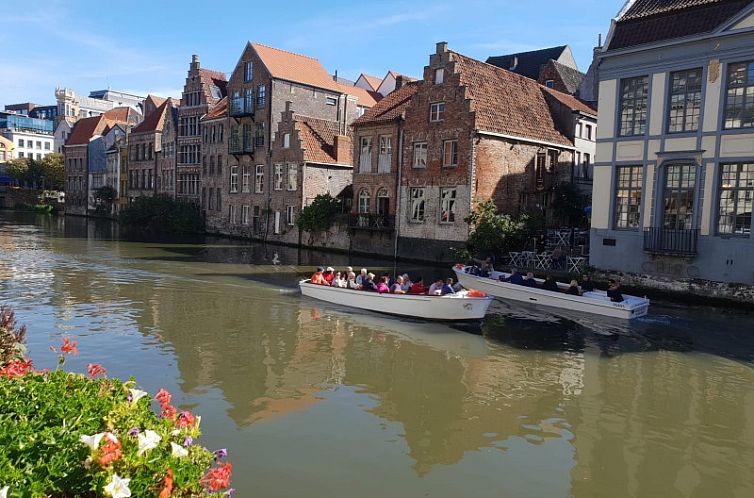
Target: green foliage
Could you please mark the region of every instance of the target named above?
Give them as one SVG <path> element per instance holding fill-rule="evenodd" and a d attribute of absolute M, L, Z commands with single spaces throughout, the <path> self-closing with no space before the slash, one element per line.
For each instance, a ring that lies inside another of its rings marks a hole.
<path fill-rule="evenodd" d="M 96 205 L 96 211 L 99 213 L 109 214 L 111 211 L 113 203 L 117 197 L 117 192 L 113 187 L 106 185 L 95 189 L 94 193 L 94 197 Z"/>
<path fill-rule="evenodd" d="M 19 327 L 15 318 L 15 315 L 12 309 L 4 307 L 0 307 L 0 366 L 14 360 L 21 359 L 26 351 L 24 342 L 26 331 L 26 326 Z"/>
<path fill-rule="evenodd" d="M 464 220 L 470 225 L 471 229 L 467 244 L 470 253 L 483 256 L 504 256 L 510 251 L 519 249 L 524 246 L 528 229 L 528 216 L 523 215 L 516 219 L 506 214 L 498 214 L 497 208 L 491 199 L 486 201 L 477 203 L 477 209 Z"/>
<path fill-rule="evenodd" d="M 64 159 L 62 154 L 54 153 L 46 156 L 41 159 L 37 160 L 26 158 L 18 158 L 8 162 L 6 173 L 20 184 L 56 190 L 62 190 L 64 185 Z"/>
<path fill-rule="evenodd" d="M 190 234 L 204 232 L 204 220 L 198 206 L 192 203 L 178 201 L 163 195 L 152 197 L 139 197 L 127 208 L 121 211 L 119 219 L 122 225 L 129 228 L 152 234 Z"/>
<path fill-rule="evenodd" d="M 337 215 L 341 213 L 341 201 L 328 194 L 316 196 L 310 205 L 303 208 L 298 219 L 298 227 L 302 230 L 313 233 L 326 231 L 333 225 Z"/>
<path fill-rule="evenodd" d="M 584 210 L 590 204 L 590 200 L 589 196 L 582 194 L 574 184 L 570 183 L 562 183 L 554 189 L 554 195 L 551 206 L 555 213 L 555 216 L 559 218 L 570 227 L 586 227 L 588 220 Z"/>

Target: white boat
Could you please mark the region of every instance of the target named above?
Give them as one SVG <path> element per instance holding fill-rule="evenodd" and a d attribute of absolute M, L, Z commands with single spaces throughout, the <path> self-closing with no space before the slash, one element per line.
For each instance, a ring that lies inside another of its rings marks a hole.
<path fill-rule="evenodd" d="M 581 296 L 570 295 L 563 293 L 569 286 L 562 283 L 557 283 L 562 292 L 557 292 L 500 281 L 500 277 L 507 278 L 511 275 L 503 272 L 492 272 L 489 277 L 476 276 L 470 273 L 472 266 L 456 266 L 454 270 L 457 276 L 457 280 L 466 288 L 475 288 L 492 296 L 506 300 L 512 300 L 567 310 L 594 314 L 623 319 L 634 319 L 647 314 L 650 302 L 648 298 L 624 295 L 624 302 L 612 302 L 607 296 L 605 291 L 584 292 Z M 536 279 L 540 285 L 544 280 Z"/>
<path fill-rule="evenodd" d="M 492 297 L 473 297 L 466 291 L 440 296 L 436 296 L 401 294 L 384 294 L 311 284 L 309 280 L 304 280 L 299 283 L 301 292 L 305 296 L 340 305 L 376 312 L 419 319 L 445 321 L 457 321 L 480 320 L 484 317 L 492 301 Z"/>

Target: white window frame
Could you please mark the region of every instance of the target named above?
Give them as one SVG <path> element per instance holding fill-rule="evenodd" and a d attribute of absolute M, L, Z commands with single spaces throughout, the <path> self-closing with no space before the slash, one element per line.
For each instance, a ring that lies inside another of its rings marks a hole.
<path fill-rule="evenodd" d="M 295 206 L 286 206 L 286 222 L 288 226 L 294 226 L 295 224 Z"/>
<path fill-rule="evenodd" d="M 455 139 L 451 140 L 447 140 L 443 141 L 443 167 L 450 168 L 454 168 L 458 166 L 458 140 Z M 448 157 L 450 154 L 450 162 L 448 162 Z"/>
<path fill-rule="evenodd" d="M 439 223 L 442 224 L 451 224 L 455 223 L 456 219 L 457 191 L 457 187 L 442 187 L 440 190 L 440 200 Z M 443 220 L 443 214 L 447 211 L 453 219 Z M 452 191 L 452 196 L 448 197 L 445 196 L 446 192 L 451 193 Z"/>
<path fill-rule="evenodd" d="M 294 163 L 287 163 L 287 191 L 293 191 L 297 190 L 298 182 L 297 183 L 298 177 L 298 165 Z"/>
<path fill-rule="evenodd" d="M 430 104 L 430 109 L 429 122 L 439 122 L 444 120 L 445 102 L 434 102 Z"/>
<path fill-rule="evenodd" d="M 255 168 L 255 193 L 263 193 L 264 189 L 264 165 L 258 164 Z"/>
<path fill-rule="evenodd" d="M 243 165 L 242 174 L 242 193 L 250 193 L 250 178 L 251 174 L 250 169 L 250 165 Z"/>
<path fill-rule="evenodd" d="M 287 149 L 290 148 L 290 133 L 284 133 L 283 136 L 283 148 Z"/>
<path fill-rule="evenodd" d="M 238 166 L 231 166 L 230 171 L 230 193 L 238 193 Z"/>
<path fill-rule="evenodd" d="M 434 76 L 434 84 L 436 85 L 440 85 L 444 83 L 444 69 L 442 68 L 437 68 L 439 69 L 435 69 Z"/>
<path fill-rule="evenodd" d="M 378 173 L 391 173 L 392 153 L 392 135 L 379 135 Z"/>
<path fill-rule="evenodd" d="M 359 173 L 365 174 L 366 173 L 371 173 L 372 167 L 372 163 L 371 156 L 372 158 L 373 137 L 369 136 L 369 137 L 360 137 L 359 158 Z"/>
<path fill-rule="evenodd" d="M 274 180 L 273 187 L 276 192 L 277 191 L 283 190 L 284 177 L 283 176 L 283 164 L 274 164 L 274 175 L 273 182 Z"/>
<path fill-rule="evenodd" d="M 422 169 L 426 168 L 428 152 L 428 142 L 414 142 L 413 149 L 412 168 Z"/>
<path fill-rule="evenodd" d="M 246 226 L 250 225 L 249 224 L 249 211 L 250 206 L 248 205 L 242 205 L 242 224 Z"/>
<path fill-rule="evenodd" d="M 426 220 L 426 188 L 422 187 L 413 187 L 409 189 L 409 211 L 408 215 L 410 223 L 424 223 Z"/>

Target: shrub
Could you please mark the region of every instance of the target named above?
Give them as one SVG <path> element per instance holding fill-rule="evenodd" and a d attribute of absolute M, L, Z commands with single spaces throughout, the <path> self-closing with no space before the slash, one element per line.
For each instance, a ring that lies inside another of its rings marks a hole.
<path fill-rule="evenodd" d="M 528 230 L 527 216 L 523 215 L 516 219 L 506 214 L 498 214 L 496 204 L 491 200 L 477 203 L 477 208 L 464 220 L 470 225 L 471 230 L 467 243 L 468 249 L 471 254 L 486 256 L 504 256 L 510 251 L 517 250 L 524 246 Z"/>
<path fill-rule="evenodd" d="M 306 231 L 314 233 L 326 231 L 334 224 L 337 215 L 341 213 L 341 201 L 328 194 L 316 196 L 310 205 L 303 208 L 299 216 L 297 224 L 300 229 Z"/>
<path fill-rule="evenodd" d="M 120 221 L 125 227 L 152 234 L 187 234 L 200 233 L 204 231 L 204 220 L 199 208 L 196 204 L 176 200 L 164 195 L 160 195 L 152 197 L 137 197 L 132 204 L 120 212 Z"/>

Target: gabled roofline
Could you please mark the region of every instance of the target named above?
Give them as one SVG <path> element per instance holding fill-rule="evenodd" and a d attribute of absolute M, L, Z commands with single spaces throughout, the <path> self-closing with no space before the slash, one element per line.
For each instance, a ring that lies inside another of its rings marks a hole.
<path fill-rule="evenodd" d="M 721 33 L 726 30 L 732 28 L 736 24 L 753 13 L 754 13 L 754 3 L 752 3 L 740 10 L 739 12 L 722 24 L 715 30 L 711 33 Z M 754 29 L 754 28 L 745 28 L 736 32 L 743 32 Z"/>
<path fill-rule="evenodd" d="M 556 143 L 529 138 L 495 132 L 476 129 L 473 133 L 480 135 L 485 135 L 499 138 L 503 138 L 516 141 L 541 145 L 549 147 L 570 150 L 576 150 L 575 146 L 571 145 L 559 144 Z"/>

